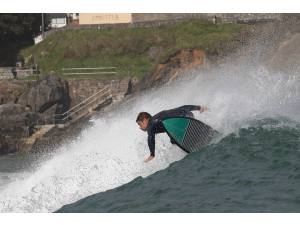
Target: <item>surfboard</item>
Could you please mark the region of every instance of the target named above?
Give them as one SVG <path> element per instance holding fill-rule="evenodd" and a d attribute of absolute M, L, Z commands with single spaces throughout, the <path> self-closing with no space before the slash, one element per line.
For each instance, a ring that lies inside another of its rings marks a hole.
<path fill-rule="evenodd" d="M 172 117 L 163 120 L 162 123 L 166 131 L 170 138 L 174 140 L 178 146 L 188 153 L 194 152 L 200 150 L 203 146 L 207 145 L 218 132 L 212 128 L 208 125 L 200 121 L 193 118 L 181 117 Z"/>

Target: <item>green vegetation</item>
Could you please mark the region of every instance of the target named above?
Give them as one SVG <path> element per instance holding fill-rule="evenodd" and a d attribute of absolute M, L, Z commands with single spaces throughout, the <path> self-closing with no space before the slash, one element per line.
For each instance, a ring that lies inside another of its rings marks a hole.
<path fill-rule="evenodd" d="M 31 46 L 33 44 L 33 38 L 31 37 L 38 35 L 40 32 L 42 14 L 32 13 L 0 13 L 0 50 L 1 48 L 0 55 L 0 66 L 10 66 L 15 65 L 15 63 L 18 59 L 18 55 L 19 51 L 27 46 Z M 45 28 L 49 23 L 50 22 L 48 17 L 44 16 Z"/>
<path fill-rule="evenodd" d="M 22 50 L 21 54 L 25 58 L 30 55 L 34 56 L 43 74 L 53 71 L 58 74 L 62 75 L 62 68 L 79 67 L 108 67 L 115 66 L 119 75 L 125 75 L 129 74 L 140 77 L 154 68 L 154 66 L 165 61 L 172 55 L 181 49 L 202 49 L 209 54 L 213 54 L 220 50 L 224 45 L 234 39 L 238 35 L 240 31 L 249 29 L 252 26 L 243 24 L 213 24 L 205 21 L 195 20 L 190 20 L 179 24 L 152 28 L 105 29 L 80 29 L 57 32 L 51 35 L 39 44 Z M 85 75 L 84 78 L 91 78 L 104 77 L 107 75 L 96 75 L 90 76 Z M 72 78 L 69 76 L 63 76 L 66 78 Z"/>

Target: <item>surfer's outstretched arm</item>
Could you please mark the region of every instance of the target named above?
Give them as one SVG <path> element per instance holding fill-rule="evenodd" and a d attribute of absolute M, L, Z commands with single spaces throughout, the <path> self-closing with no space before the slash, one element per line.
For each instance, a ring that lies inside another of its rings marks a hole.
<path fill-rule="evenodd" d="M 148 144 L 150 152 L 150 156 L 145 160 L 143 161 L 146 162 L 147 162 L 151 160 L 155 157 L 155 133 L 150 131 L 148 133 Z"/>
<path fill-rule="evenodd" d="M 185 105 L 180 107 L 177 109 L 182 109 L 188 111 L 198 111 L 196 110 L 200 111 L 201 114 L 203 112 L 209 110 L 208 107 L 204 106 L 196 105 Z"/>
<path fill-rule="evenodd" d="M 194 111 L 202 109 L 201 108 L 201 106 L 199 105 L 184 105 L 176 109 L 181 109 L 187 111 Z"/>

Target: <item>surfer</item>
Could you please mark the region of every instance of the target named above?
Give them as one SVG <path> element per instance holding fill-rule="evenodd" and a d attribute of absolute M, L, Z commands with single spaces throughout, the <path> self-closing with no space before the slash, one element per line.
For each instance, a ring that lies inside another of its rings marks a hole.
<path fill-rule="evenodd" d="M 143 162 L 148 162 L 154 158 L 155 156 L 155 135 L 158 133 L 164 133 L 165 131 L 164 126 L 163 128 L 162 120 L 171 117 L 189 117 L 194 118 L 192 111 L 198 111 L 201 113 L 208 110 L 209 109 L 205 106 L 187 105 L 185 105 L 180 107 L 168 110 L 165 110 L 160 112 L 153 116 L 152 116 L 147 112 L 140 112 L 137 117 L 136 121 L 140 128 L 142 130 L 148 133 L 148 144 L 150 152 L 150 156 Z M 174 145 L 175 143 L 171 138 L 170 142 Z"/>

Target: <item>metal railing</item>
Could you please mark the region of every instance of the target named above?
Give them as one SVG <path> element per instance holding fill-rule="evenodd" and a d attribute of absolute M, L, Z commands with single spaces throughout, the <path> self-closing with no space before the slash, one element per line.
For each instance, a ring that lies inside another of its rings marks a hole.
<path fill-rule="evenodd" d="M 61 114 L 56 114 L 54 115 L 54 119 L 55 123 L 64 123 L 68 121 L 73 119 L 72 117 L 79 112 L 84 110 L 88 110 L 90 109 L 86 107 L 90 106 L 93 103 L 97 103 L 97 105 L 98 105 L 107 100 L 107 99 L 112 97 L 110 86 L 108 85 L 99 91 L 89 97 L 78 104 L 74 106 L 67 111 Z"/>
<path fill-rule="evenodd" d="M 62 68 L 63 73 L 61 74 L 66 75 L 93 75 L 110 74 L 117 74 L 116 69 L 118 68 L 116 67 L 92 67 L 86 68 L 82 67 L 84 68 Z M 65 71 L 71 71 L 69 72 L 63 72 Z M 93 72 L 87 72 L 89 71 L 95 71 Z"/>

